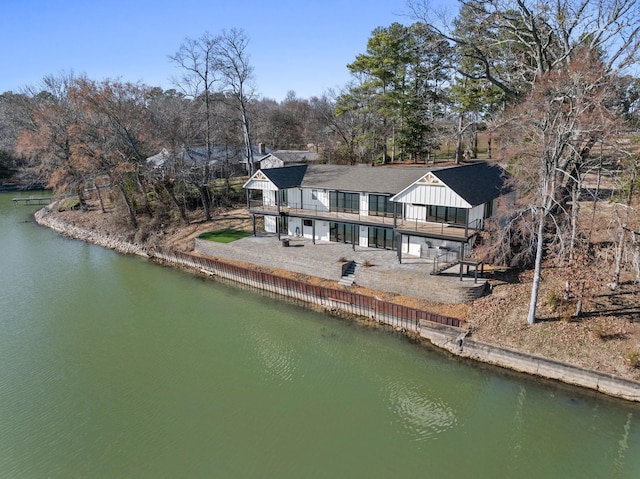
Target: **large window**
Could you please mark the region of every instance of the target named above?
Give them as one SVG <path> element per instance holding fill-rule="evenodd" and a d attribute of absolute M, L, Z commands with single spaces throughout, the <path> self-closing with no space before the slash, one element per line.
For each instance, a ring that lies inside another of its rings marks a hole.
<path fill-rule="evenodd" d="M 376 195 L 370 194 L 368 198 L 369 200 L 369 215 L 376 216 L 384 216 L 389 217 L 393 216 L 394 209 L 393 206 L 393 202 L 389 201 L 390 196 L 380 195 Z"/>
<path fill-rule="evenodd" d="M 485 203 L 484 208 L 484 218 L 490 218 L 493 214 L 493 201 L 490 200 L 489 202 Z"/>
<path fill-rule="evenodd" d="M 330 241 L 338 242 L 347 243 L 351 244 L 355 240 L 356 243 L 358 243 L 357 235 L 359 231 L 358 227 L 351 224 L 342 223 L 336 222 L 330 222 Z M 353 232 L 355 227 L 356 233 Z"/>
<path fill-rule="evenodd" d="M 370 248 L 389 249 L 394 249 L 395 245 L 395 235 L 393 229 L 389 228 L 385 228 L 369 227 L 368 232 L 369 240 L 368 245 Z"/>
<path fill-rule="evenodd" d="M 288 234 L 288 216 L 279 216 L 279 221 L 280 227 L 279 225 L 279 230 L 281 234 Z"/>
<path fill-rule="evenodd" d="M 445 223 L 460 225 L 465 225 L 466 221 L 466 209 L 462 208 L 429 205 L 427 208 L 427 213 L 426 220 L 434 222 Z"/>
<path fill-rule="evenodd" d="M 351 193 L 336 191 L 330 191 L 330 211 L 335 212 L 359 213 L 359 193 Z"/>
<path fill-rule="evenodd" d="M 288 190 L 284 189 L 285 190 L 280 190 L 278 191 L 279 197 L 279 204 L 282 206 L 287 206 L 288 204 Z"/>

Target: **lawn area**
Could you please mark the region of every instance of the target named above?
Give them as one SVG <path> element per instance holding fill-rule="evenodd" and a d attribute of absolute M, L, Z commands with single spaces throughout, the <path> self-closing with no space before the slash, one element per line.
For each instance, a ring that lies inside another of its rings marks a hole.
<path fill-rule="evenodd" d="M 219 230 L 202 233 L 199 237 L 201 239 L 223 243 L 229 243 L 236 240 L 250 236 L 252 236 L 250 232 L 228 228 Z"/>

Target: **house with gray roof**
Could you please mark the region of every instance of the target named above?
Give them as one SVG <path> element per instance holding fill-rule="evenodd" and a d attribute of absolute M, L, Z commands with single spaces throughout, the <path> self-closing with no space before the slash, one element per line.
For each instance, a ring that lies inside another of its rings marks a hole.
<path fill-rule="evenodd" d="M 169 169 L 177 167 L 201 167 L 207 165 L 214 171 L 218 170 L 223 166 L 233 168 L 239 172 L 246 172 L 248 167 L 246 150 L 243 145 L 215 145 L 211 148 L 210 157 L 206 146 L 181 146 L 174 149 L 163 148 L 160 152 L 146 159 L 147 164 L 154 168 L 163 169 Z M 261 144 L 256 146 L 251 146 L 255 164 L 261 158 L 269 154 L 268 150 Z"/>
<path fill-rule="evenodd" d="M 462 261 L 469 253 L 478 233 L 482 230 L 486 219 L 493 215 L 498 197 L 509 192 L 506 185 L 507 173 L 498 166 L 484 162 L 476 162 L 471 164 L 440 168 L 381 166 L 296 165 L 258 170 L 244 185 L 247 192 L 247 206 L 255 221 L 257 216 L 263 216 L 265 231 L 280 235 L 304 237 L 316 241 L 342 242 L 372 248 L 392 249 L 397 251 L 400 261 L 404 255 L 435 260 L 444 256 L 448 262 L 452 260 Z"/>
<path fill-rule="evenodd" d="M 261 169 L 271 168 L 275 168 L 289 165 L 313 163 L 320 161 L 320 157 L 319 153 L 305 150 L 275 150 L 259 158 L 259 164 Z"/>

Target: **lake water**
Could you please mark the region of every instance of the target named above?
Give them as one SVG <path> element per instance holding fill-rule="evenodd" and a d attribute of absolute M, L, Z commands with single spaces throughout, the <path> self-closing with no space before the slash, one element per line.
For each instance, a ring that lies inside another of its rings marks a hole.
<path fill-rule="evenodd" d="M 248 291 L 63 237 L 29 220 L 36 207 L 12 206 L 16 193 L 0 193 L 0 478 L 635 478 L 640 477 L 640 406 L 456 360 L 411 343 L 403 337 L 357 325 Z"/>

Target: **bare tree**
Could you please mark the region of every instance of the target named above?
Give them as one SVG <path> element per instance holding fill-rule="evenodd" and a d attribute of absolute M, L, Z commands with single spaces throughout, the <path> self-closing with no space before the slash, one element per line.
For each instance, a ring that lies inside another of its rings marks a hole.
<path fill-rule="evenodd" d="M 528 324 L 534 324 L 544 251 L 553 245 L 558 255 L 562 256 L 574 251 L 577 224 L 572 216 L 572 198 L 576 203 L 576 195 L 566 193 L 579 190 L 581 176 L 593 165 L 592 149 L 595 144 L 615 142 L 613 136 L 622 120 L 616 115 L 616 99 L 615 76 L 609 75 L 596 53 L 586 49 L 578 52 L 566 71 L 549 71 L 537 79 L 531 93 L 524 102 L 506 111 L 497 126 L 507 150 L 502 153 L 511 161 L 513 175 L 521 196 L 520 208 L 522 215 L 529 218 L 535 250 L 534 259 L 534 274 L 528 318 Z"/>
<path fill-rule="evenodd" d="M 72 129 L 79 121 L 78 109 L 70 93 L 78 81 L 83 79 L 70 73 L 66 73 L 56 76 L 46 76 L 38 87 L 27 87 L 24 94 L 30 98 L 29 109 L 23 117 L 16 147 L 17 152 L 36 161 L 40 177 L 58 194 L 72 192 L 77 194 L 82 208 L 86 207 L 83 194 L 89 166 L 73 157 L 72 150 L 75 140 L 72 134 Z"/>
<path fill-rule="evenodd" d="M 408 5 L 412 15 L 430 26 L 440 35 L 457 47 L 457 54 L 469 61 L 459 61 L 459 74 L 473 80 L 486 79 L 502 90 L 512 99 L 519 98 L 528 91 L 539 76 L 558 67 L 565 67 L 578 49 L 584 48 L 602 52 L 604 67 L 609 71 L 621 72 L 637 62 L 637 56 L 640 46 L 640 4 L 635 0 L 481 0 L 459 0 L 460 10 L 455 22 L 440 21 L 444 18 L 432 9 L 428 0 L 409 0 Z"/>
<path fill-rule="evenodd" d="M 217 38 L 216 47 L 214 51 L 216 68 L 220 72 L 222 85 L 225 91 L 234 101 L 234 105 L 239 113 L 244 140 L 248 174 L 252 175 L 254 171 L 254 163 L 248 107 L 249 103 L 254 97 L 255 90 L 252 83 L 253 77 L 253 69 L 250 65 L 248 51 L 249 39 L 243 30 L 232 29 L 224 32 Z"/>
<path fill-rule="evenodd" d="M 210 209 L 211 200 L 208 186 L 211 179 L 211 173 L 210 166 L 213 159 L 213 149 L 214 143 L 212 135 L 213 125 L 213 110 L 212 101 L 216 83 L 219 81 L 215 57 L 219 42 L 219 38 L 213 36 L 207 32 L 198 39 L 186 38 L 177 52 L 169 58 L 183 70 L 183 75 L 173 81 L 185 94 L 195 100 L 203 95 L 204 101 L 204 141 L 207 153 L 207 159 L 200 169 L 200 174 L 196 185 L 200 193 L 204 213 L 207 221 L 212 219 Z M 195 145 L 183 145 L 187 148 Z"/>

